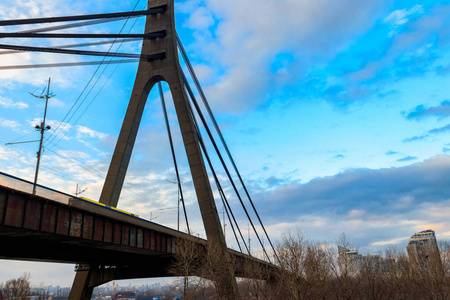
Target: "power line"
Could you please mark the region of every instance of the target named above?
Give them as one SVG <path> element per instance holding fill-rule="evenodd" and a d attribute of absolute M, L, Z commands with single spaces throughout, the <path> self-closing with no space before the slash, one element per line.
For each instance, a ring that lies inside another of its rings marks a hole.
<path fill-rule="evenodd" d="M 58 130 L 64 122 L 69 116 L 71 112 L 75 107 L 82 96 L 85 92 L 97 73 L 100 69 L 107 57 L 104 57 L 101 64 L 97 68 L 85 86 L 75 102 L 72 106 L 69 111 L 63 119 L 58 125 L 54 133 L 56 134 Z M 72 115 L 62 127 L 62 129 L 58 132 L 61 132 L 67 125 L 87 98 L 90 93 L 95 86 L 102 75 L 106 69 L 113 60 L 111 59 L 101 73 L 87 94 L 72 114 Z M 123 25 L 119 32 L 123 31 L 128 21 L 128 18 Z M 55 143 L 59 143 L 63 137 L 67 135 L 68 131 L 66 131 L 60 139 Z M 138 0 L 133 8 L 133 12 L 134 11 L 141 0 Z M 136 20 L 129 30 L 130 32 L 137 22 L 137 21 Z M 50 135 L 52 142 L 56 137 L 56 135 L 52 137 L 53 133 Z M 114 42 L 107 51 L 110 52 L 114 44 Z M 117 51 L 123 43 L 122 41 L 118 46 Z M 80 119 L 81 115 L 83 115 L 86 109 L 80 116 L 77 121 Z M 74 127 L 73 126 L 69 128 L 69 130 Z M 94 101 L 92 99 L 91 103 Z M 91 105 L 89 104 L 88 108 Z M 129 49 L 131 49 L 131 45 Z"/>

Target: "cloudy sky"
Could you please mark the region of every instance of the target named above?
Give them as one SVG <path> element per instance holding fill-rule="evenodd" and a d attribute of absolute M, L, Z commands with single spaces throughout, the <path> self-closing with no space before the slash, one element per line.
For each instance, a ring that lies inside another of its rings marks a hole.
<path fill-rule="evenodd" d="M 438 238 L 445 239 L 450 235 L 450 117 L 450 1 L 271 0 L 190 0 L 176 3 L 177 30 L 192 62 L 232 153 L 271 237 L 275 241 L 290 230 L 300 230 L 312 240 L 332 243 L 344 232 L 363 253 L 373 253 L 391 246 L 404 247 L 408 238 L 415 232 L 426 229 L 435 229 Z M 10 142 L 37 140 L 39 136 L 34 128 L 42 119 L 45 103 L 29 94 L 41 95 L 50 76 L 54 97 L 50 99 L 47 120 L 52 129 L 46 133 L 39 183 L 73 194 L 78 183 L 87 198 L 98 199 L 133 85 L 137 63 L 63 68 L 38 68 L 22 70 L 0 70 L 0 171 L 29 180 L 33 179 L 38 143 L 4 145 Z M 173 167 L 158 94 L 153 90 L 149 97 L 120 201 L 118 207 L 176 229 L 177 192 Z M 145 8 L 145 0 L 103 1 L 5 0 L 0 2 L 0 19 L 9 19 L 127 11 Z M 34 283 L 70 285 L 73 278 L 73 265 L 69 265 L 0 261 L 0 282 L 29 271 Z M 200 236 L 204 234 L 173 108 L 169 100 L 168 107 L 192 229 Z M 89 61 L 93 58 L 32 53 L 0 54 L 0 66 Z M 110 33 L 143 32 L 143 19 L 132 19 L 63 31 Z M 3 39 L 2 43 L 22 45 L 53 46 L 81 43 L 70 39 L 51 40 Z M 111 51 L 139 53 L 141 45 L 137 42 L 111 46 Z M 36 28 L 29 26 L 0 28 L 3 33 Z M 108 51 L 111 45 L 98 45 L 88 50 Z M 237 212 L 244 232 L 248 226 L 241 213 Z M 231 235 L 227 232 L 228 245 L 235 247 Z M 238 211 L 236 200 L 230 193 L 230 200 Z M 227 194 L 231 187 L 224 182 Z"/>

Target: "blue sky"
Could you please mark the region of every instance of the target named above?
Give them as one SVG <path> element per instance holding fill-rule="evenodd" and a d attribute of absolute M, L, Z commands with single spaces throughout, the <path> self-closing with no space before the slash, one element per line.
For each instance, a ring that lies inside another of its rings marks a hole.
<path fill-rule="evenodd" d="M 344 231 L 363 253 L 380 251 L 390 246 L 403 247 L 413 232 L 434 228 L 438 237 L 445 239 L 450 235 L 449 210 L 450 196 L 450 117 L 450 1 L 329 1 L 289 0 L 176 1 L 177 30 L 192 62 L 232 153 L 273 240 L 279 240 L 282 234 L 290 230 L 300 230 L 311 239 L 332 243 Z M 48 132 L 39 180 L 42 184 L 74 194 L 77 183 L 87 190 L 84 195 L 93 199 L 98 198 L 127 105 L 138 64 L 121 64 L 105 68 L 83 67 L 0 71 L 0 171 L 33 180 L 37 144 L 4 145 L 8 142 L 39 139 L 33 128 L 43 115 L 44 103 L 27 93 L 40 93 L 51 76 L 51 91 L 57 95 L 49 101 L 48 120 L 53 129 Z M 153 90 L 149 97 L 119 207 L 136 213 L 145 218 L 156 217 L 155 221 L 175 228 L 177 189 L 171 182 L 175 179 L 158 96 Z M 138 0 L 113 2 L 107 1 L 8 0 L 0 2 L 0 19 L 7 19 L 125 11 L 132 10 Z M 69 285 L 73 277 L 73 266 L 1 261 L 0 282 L 29 270 L 36 283 Z M 193 230 L 203 236 L 203 231 L 172 105 L 169 100 L 168 107 Z M 0 55 L 0 65 L 9 65 L 91 60 L 89 58 L 31 53 Z M 114 33 L 124 26 L 124 32 L 141 32 L 144 22 L 131 20 L 68 31 Z M 73 44 L 74 40 L 65 39 L 54 41 L 30 41 L 34 46 Z M 140 43 L 121 45 L 120 52 L 139 53 Z M 11 44 L 31 44 L 26 39 L 6 41 Z M 32 28 L 2 28 L 1 31 L 17 31 Z M 109 46 L 91 47 L 105 52 Z M 136 6 L 141 10 L 146 2 L 142 0 Z"/>

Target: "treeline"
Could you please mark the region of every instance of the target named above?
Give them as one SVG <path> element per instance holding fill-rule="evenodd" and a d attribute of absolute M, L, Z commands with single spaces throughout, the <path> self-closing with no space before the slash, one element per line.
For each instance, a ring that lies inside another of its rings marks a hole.
<path fill-rule="evenodd" d="M 392 299 L 412 300 L 433 299 L 450 299 L 450 243 L 442 241 L 438 243 L 439 252 L 431 251 L 408 257 L 405 248 L 390 248 L 368 259 L 347 255 L 343 251 L 340 256 L 337 247 L 328 243 L 320 243 L 309 240 L 299 233 L 292 233 L 284 236 L 283 240 L 276 247 L 278 258 L 277 267 L 265 267 L 250 260 L 232 262 L 235 273 L 243 277 L 238 280 L 239 293 L 242 299 L 292 299 L 296 300 L 335 299 L 387 300 Z M 214 252 L 189 242 L 180 240 L 177 244 L 177 258 L 170 271 L 175 275 L 184 275 L 182 281 L 184 299 L 217 299 L 217 293 L 213 282 L 203 278 L 214 279 L 214 271 L 220 263 L 220 257 L 215 257 Z M 349 240 L 343 234 L 336 243 L 343 249 L 352 249 Z"/>
<path fill-rule="evenodd" d="M 47 289 L 43 288 L 32 288 L 30 282 L 30 274 L 26 274 L 16 279 L 10 279 L 4 283 L 0 283 L 0 300 L 23 300 L 32 298 L 38 300 L 45 300 L 49 298 L 49 293 Z"/>

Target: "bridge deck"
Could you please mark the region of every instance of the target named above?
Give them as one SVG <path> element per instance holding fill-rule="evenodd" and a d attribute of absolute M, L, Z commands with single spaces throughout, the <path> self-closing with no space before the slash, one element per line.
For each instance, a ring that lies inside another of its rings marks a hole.
<path fill-rule="evenodd" d="M 0 172 L 0 258 L 97 265 L 124 266 L 138 266 L 145 271 L 145 277 L 156 276 L 168 276 L 166 270 L 174 256 L 176 238 L 188 239 L 196 243 L 206 245 L 206 241 L 132 215 L 65 194 L 39 185 L 36 190 L 36 195 L 31 195 L 32 183 L 11 176 Z M 268 263 L 230 249 L 230 254 L 239 259 L 250 259 L 258 263 L 269 266 Z"/>
<path fill-rule="evenodd" d="M 40 186 L 37 189 L 37 196 L 29 193 L 31 183 L 0 173 L 0 245 L 0 258 L 74 263 L 117 264 L 129 264 L 135 262 L 142 263 L 147 256 L 170 257 L 174 251 L 173 246 L 175 238 L 187 238 L 202 244 L 206 241 L 131 215 Z"/>

